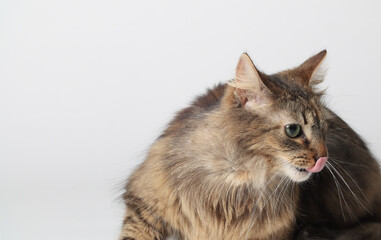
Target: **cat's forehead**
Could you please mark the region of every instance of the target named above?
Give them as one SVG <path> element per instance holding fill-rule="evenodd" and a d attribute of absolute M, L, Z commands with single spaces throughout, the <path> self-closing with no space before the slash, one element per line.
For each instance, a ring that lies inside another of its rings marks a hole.
<path fill-rule="evenodd" d="M 314 97 L 314 93 L 311 87 L 306 85 L 302 84 L 302 79 L 298 76 L 293 75 L 291 70 L 278 73 L 274 74 L 268 76 L 268 80 L 273 84 L 273 88 L 276 89 L 277 97 L 292 99 L 304 99 L 308 100 Z"/>
<path fill-rule="evenodd" d="M 306 124 L 314 122 L 319 122 L 323 120 L 322 107 L 317 99 L 311 99 L 307 100 L 303 99 L 297 99 L 299 100 L 287 101 L 279 105 L 282 106 L 276 110 L 276 116 L 275 120 L 284 124 L 295 123 L 301 123 Z"/>

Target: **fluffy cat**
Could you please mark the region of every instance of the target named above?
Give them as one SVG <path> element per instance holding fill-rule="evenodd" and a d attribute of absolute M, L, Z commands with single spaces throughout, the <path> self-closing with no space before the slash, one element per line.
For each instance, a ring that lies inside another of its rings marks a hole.
<path fill-rule="evenodd" d="M 270 75 L 258 71 L 247 54 L 242 55 L 237 66 L 235 79 L 225 84 L 220 84 L 195 100 L 191 106 L 180 111 L 159 138 L 154 142 L 145 160 L 131 175 L 126 186 L 124 197 L 126 209 L 120 240 L 160 240 L 175 234 L 182 240 L 305 239 L 381 239 L 381 182 L 380 167 L 358 135 L 342 120 L 321 103 L 323 93 L 316 90 L 315 85 L 319 82 L 317 71 L 326 54 L 325 49 L 295 68 Z"/>

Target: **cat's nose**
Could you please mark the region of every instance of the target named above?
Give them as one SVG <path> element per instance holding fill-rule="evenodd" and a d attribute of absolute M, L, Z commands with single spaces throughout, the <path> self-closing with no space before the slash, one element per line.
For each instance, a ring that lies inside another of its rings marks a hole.
<path fill-rule="evenodd" d="M 327 157 L 327 154 L 328 156 L 326 145 L 324 143 L 320 143 L 316 145 L 314 149 L 314 157 L 315 161 L 316 161 L 321 158 L 323 157 Z"/>
<path fill-rule="evenodd" d="M 309 172 L 316 173 L 321 171 L 324 167 L 327 161 L 327 149 L 324 143 L 320 142 L 319 142 L 315 144 L 314 143 L 313 152 L 314 153 L 313 157 L 315 161 L 314 165 L 312 167 L 305 169 Z"/>

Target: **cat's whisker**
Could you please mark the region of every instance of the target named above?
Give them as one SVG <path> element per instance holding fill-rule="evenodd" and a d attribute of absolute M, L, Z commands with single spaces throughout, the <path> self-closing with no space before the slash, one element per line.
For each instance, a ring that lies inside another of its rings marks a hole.
<path fill-rule="evenodd" d="M 347 187 L 352 194 L 358 204 L 358 199 L 356 195 L 355 195 L 350 187 L 342 176 L 334 166 L 329 162 L 326 163 L 331 167 L 332 167 L 332 168 Z M 351 218 L 352 219 L 357 219 L 353 213 L 353 212 L 349 206 L 344 196 L 343 197 L 344 202 L 346 205 L 348 210 L 348 214 Z M 355 218 L 352 218 L 353 217 Z"/>
<path fill-rule="evenodd" d="M 353 182 L 357 187 L 360 192 L 367 202 L 369 203 L 369 202 L 368 198 L 367 198 L 362 190 L 358 184 L 350 174 L 341 166 L 336 161 L 338 160 L 331 159 L 333 164 L 334 162 L 336 165 L 336 166 L 340 167 L 340 169 L 344 171 L 344 172 Z"/>
<path fill-rule="evenodd" d="M 279 170 L 275 172 L 272 176 L 265 184 L 260 191 L 260 193 L 258 197 L 258 199 L 261 199 L 263 194 L 265 193 L 269 184 L 279 175 L 280 171 Z M 256 207 L 252 209 L 253 213 L 251 215 L 249 225 L 249 230 L 251 227 L 251 222 L 254 215 L 256 211 Z M 243 232 L 240 233 L 243 234 Z M 246 237 L 247 239 L 247 234 Z M 248 235 L 248 232 L 247 233 Z"/>
<path fill-rule="evenodd" d="M 279 200 L 275 202 L 276 203 L 271 206 L 270 206 L 272 210 L 272 216 L 275 216 L 276 212 L 278 209 L 279 204 L 281 204 L 282 199 L 283 201 L 283 196 L 284 190 L 285 190 L 287 185 L 288 179 L 286 179 L 284 184 L 282 184 L 283 186 L 283 188 L 280 188 L 279 193 L 280 194 L 276 194 L 279 196 Z"/>
<path fill-rule="evenodd" d="M 332 157 L 329 157 L 330 161 L 338 162 L 344 164 L 352 165 L 354 166 L 367 167 L 367 166 L 360 164 L 353 163 L 342 161 Z"/>
<path fill-rule="evenodd" d="M 339 185 L 338 181 L 330 168 L 330 164 L 327 164 L 327 168 L 331 174 L 333 178 L 337 189 L 338 195 L 340 206 L 344 221 L 346 222 L 346 218 L 344 213 L 342 201 L 341 197 L 343 197 L 342 194 L 341 189 Z"/>
<path fill-rule="evenodd" d="M 293 180 L 292 182 L 292 192 L 291 199 L 292 197 L 292 202 L 294 202 L 295 196 L 295 186 L 296 184 Z"/>
<path fill-rule="evenodd" d="M 352 189 L 347 182 L 343 177 L 339 171 L 334 167 L 332 163 L 334 162 L 328 164 L 332 167 L 332 168 L 337 174 L 339 177 L 343 182 L 348 189 L 351 193 L 357 202 L 359 201 L 357 196 L 353 191 Z"/>
<path fill-rule="evenodd" d="M 281 189 L 281 191 L 279 195 L 280 196 L 280 200 L 276 202 L 274 207 L 273 208 L 273 213 L 274 217 L 276 215 L 276 211 L 278 211 L 278 208 L 282 207 L 281 206 L 281 204 L 288 204 L 283 201 L 285 201 L 284 197 L 285 199 L 285 193 L 287 192 L 290 182 L 292 182 L 292 180 L 288 178 L 287 178 L 285 183 L 283 189 Z"/>
<path fill-rule="evenodd" d="M 266 200 L 262 207 L 259 211 L 256 217 L 255 217 L 253 221 L 250 221 L 252 223 L 249 223 L 249 227 L 246 234 L 245 240 L 247 240 L 250 230 L 255 223 L 257 218 L 258 218 L 267 204 L 270 200 L 272 196 L 276 193 L 278 189 L 283 183 L 287 177 L 288 176 L 283 176 L 279 182 L 278 182 L 277 186 Z M 251 220 L 255 213 L 255 211 L 254 211 L 251 217 Z M 261 198 L 258 199 L 261 200 Z"/>
<path fill-rule="evenodd" d="M 364 206 L 364 205 L 360 200 L 358 196 L 357 196 L 349 185 L 335 167 L 334 168 L 332 164 L 331 165 L 333 168 L 337 173 L 344 183 L 346 185 L 353 196 L 358 205 L 362 207 L 369 213 L 372 215 L 373 215 L 368 209 L 368 208 Z M 364 196 L 365 200 L 369 202 L 369 200 L 368 200 L 363 192 L 356 182 L 349 173 L 342 168 L 341 166 L 336 163 L 336 167 L 337 166 L 341 167 L 341 168 L 348 176 L 354 183 L 360 191 L 363 196 Z M 335 161 L 331 162 L 334 163 L 334 162 Z"/>
<path fill-rule="evenodd" d="M 280 170 L 277 170 L 267 182 L 261 190 L 260 195 L 259 193 L 258 199 L 260 200 L 264 197 L 262 196 L 268 192 L 267 189 L 270 184 L 274 179 L 280 175 Z M 255 211 L 253 211 L 251 218 L 252 219 L 255 213 Z M 285 178 L 283 176 L 280 181 L 281 181 Z"/>

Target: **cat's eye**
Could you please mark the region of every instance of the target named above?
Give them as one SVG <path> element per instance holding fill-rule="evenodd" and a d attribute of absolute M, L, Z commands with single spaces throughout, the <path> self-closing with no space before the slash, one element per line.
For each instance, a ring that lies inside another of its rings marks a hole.
<path fill-rule="evenodd" d="M 290 124 L 285 126 L 285 131 L 288 137 L 292 138 L 296 138 L 296 137 L 300 136 L 301 132 L 301 126 L 298 124 Z"/>

